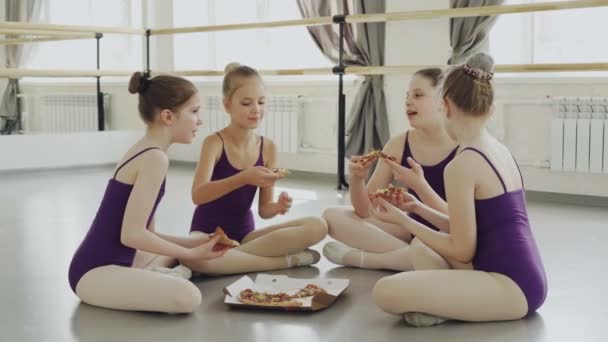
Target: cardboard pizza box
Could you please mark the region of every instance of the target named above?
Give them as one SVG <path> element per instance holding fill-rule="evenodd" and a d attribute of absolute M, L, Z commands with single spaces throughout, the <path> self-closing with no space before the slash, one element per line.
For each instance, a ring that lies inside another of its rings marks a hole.
<path fill-rule="evenodd" d="M 306 279 L 290 278 L 284 275 L 280 275 L 258 274 L 254 282 L 249 276 L 244 276 L 228 286 L 223 290 L 226 296 L 224 302 L 232 307 L 242 307 L 260 309 L 299 311 L 317 311 L 325 308 L 331 305 L 337 298 L 349 285 L 349 279 L 320 278 L 318 279 Z M 246 304 L 239 300 L 240 291 L 247 289 L 269 293 L 275 293 L 284 292 L 292 295 L 309 284 L 313 284 L 325 289 L 328 293 L 318 293 L 314 296 L 294 299 L 292 300 L 303 302 L 302 306 L 296 307 L 266 306 Z"/>

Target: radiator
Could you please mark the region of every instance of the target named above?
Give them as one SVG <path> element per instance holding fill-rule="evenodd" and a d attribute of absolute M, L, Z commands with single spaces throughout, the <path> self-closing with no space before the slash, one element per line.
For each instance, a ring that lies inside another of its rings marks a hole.
<path fill-rule="evenodd" d="M 551 155 L 550 164 L 551 170 L 560 171 L 586 173 L 608 173 L 608 98 L 590 97 L 562 97 L 553 99 L 554 110 L 551 125 Z"/>
<path fill-rule="evenodd" d="M 25 132 L 36 133 L 62 133 L 92 131 L 98 131 L 98 125 L 97 95 L 93 93 L 81 94 L 66 93 L 64 94 L 20 94 L 21 104 L 21 109 L 23 128 Z M 104 109 L 106 120 L 106 129 L 109 128 L 108 122 L 110 103 L 110 94 L 104 94 Z"/>
<path fill-rule="evenodd" d="M 302 110 L 302 104 L 298 96 L 275 96 L 266 98 L 265 107 L 265 115 L 258 129 L 258 134 L 265 136 L 273 140 L 277 147 L 278 152 L 287 152 L 294 153 L 298 152 L 300 138 L 299 133 L 299 121 Z M 202 112 L 203 125 L 199 130 L 206 135 L 219 131 L 229 124 L 229 116 L 224 112 L 222 100 L 221 96 L 209 96 L 202 99 L 203 105 L 203 114 Z"/>

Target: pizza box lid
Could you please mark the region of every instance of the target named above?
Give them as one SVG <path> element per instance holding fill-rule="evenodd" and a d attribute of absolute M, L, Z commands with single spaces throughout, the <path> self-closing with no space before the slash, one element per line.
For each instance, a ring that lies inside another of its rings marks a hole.
<path fill-rule="evenodd" d="M 317 311 L 325 308 L 331 305 L 337 298 L 349 285 L 349 279 L 325 278 L 306 279 L 296 278 L 290 278 L 284 275 L 258 274 L 254 282 L 249 276 L 244 276 L 227 286 L 223 291 L 226 294 L 224 302 L 232 307 L 243 307 L 261 309 L 299 311 Z M 314 296 L 294 299 L 303 303 L 301 307 L 263 306 L 242 303 L 239 299 L 240 292 L 245 289 L 270 293 L 284 292 L 289 294 L 294 293 L 309 284 L 314 284 L 326 290 L 328 293 L 319 293 Z"/>

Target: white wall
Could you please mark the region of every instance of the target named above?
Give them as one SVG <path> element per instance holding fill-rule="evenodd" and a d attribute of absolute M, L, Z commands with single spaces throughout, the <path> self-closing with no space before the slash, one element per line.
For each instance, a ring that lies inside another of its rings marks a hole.
<path fill-rule="evenodd" d="M 162 0 L 150 1 L 146 0 L 142 2 L 144 15 L 143 18 L 143 26 L 149 28 L 160 28 L 173 27 L 173 1 Z M 150 60 L 151 70 L 173 70 L 173 53 L 164 53 L 173 51 L 173 40 L 171 35 L 164 35 L 160 36 L 150 36 Z M 145 55 L 142 54 L 142 59 L 145 64 Z M 143 45 L 145 48 L 145 40 Z"/>
<path fill-rule="evenodd" d="M 502 121 L 502 125 L 497 125 L 497 134 L 510 149 L 521 165 L 527 188 L 533 190 L 549 192 L 604 196 L 608 196 L 608 175 L 566 172 L 552 172 L 545 166 L 550 158 L 550 121 L 553 109 L 550 104 L 541 104 L 547 97 L 568 96 L 606 96 L 608 92 L 608 80 L 604 78 L 584 77 L 573 78 L 547 77 L 536 77 L 528 75 L 514 78 L 498 77 L 495 84 L 498 122 Z"/>
<path fill-rule="evenodd" d="M 279 161 L 281 166 L 296 170 L 329 173 L 335 173 L 337 169 L 336 151 L 337 137 L 337 81 L 330 78 L 325 81 L 288 81 L 276 79 L 266 79 L 267 92 L 270 96 L 275 95 L 300 95 L 303 101 L 303 112 L 299 122 L 300 128 L 302 150 L 299 154 L 281 153 Z M 181 161 L 196 162 L 199 157 L 201 140 L 205 137 L 198 137 L 192 145 L 181 145 L 172 147 L 170 155 L 173 160 Z M 219 82 L 196 82 L 202 94 L 219 95 L 221 86 Z M 345 81 L 344 90 L 348 98 L 346 106 L 348 111 L 356 86 L 353 80 Z M 203 113 L 203 122 L 205 114 Z"/>
<path fill-rule="evenodd" d="M 387 22 L 386 31 L 385 65 L 442 65 L 446 63 L 450 55 L 449 40 L 449 28 L 448 21 L 444 19 L 434 20 L 404 21 Z M 406 130 L 408 125 L 405 113 L 405 94 L 410 75 L 403 74 L 385 75 L 385 91 L 387 98 L 387 107 L 392 135 L 396 135 Z M 427 9 L 445 8 L 449 6 L 449 0 L 432 0 L 428 1 L 387 1 L 387 12 L 394 12 Z"/>
<path fill-rule="evenodd" d="M 537 101 L 549 96 L 604 96 L 608 91 L 608 80 L 597 78 L 590 80 L 586 78 L 530 77 L 506 78 L 499 75 L 496 79 L 497 109 L 496 131 L 522 164 L 527 187 L 532 190 L 578 194 L 608 196 L 608 177 L 599 175 L 564 173 L 555 173 L 536 165 L 541 165 L 549 159 L 549 126 L 550 106 L 522 103 L 528 100 Z M 141 134 L 143 126 L 136 112 L 136 97 L 126 91 L 126 79 L 116 82 L 104 81 L 103 90 L 112 94 L 111 123 L 113 129 L 140 131 L 127 133 L 118 138 L 110 133 L 98 133 L 87 135 L 33 137 L 0 137 L 0 152 L 17 153 L 22 157 L 9 159 L 19 168 L 67 166 L 106 162 L 119 157 L 118 150 L 126 148 L 135 135 Z M 301 123 L 303 153 L 280 155 L 280 165 L 291 169 L 332 173 L 336 173 L 336 104 L 337 82 L 333 76 L 324 81 L 292 81 L 266 79 L 268 94 L 296 94 L 308 99 Z M 416 64 L 414 65 L 445 64 L 449 56 L 449 28 L 447 19 L 404 22 L 391 22 L 387 24 L 386 50 L 386 65 Z M 408 128 L 404 113 L 404 95 L 409 75 L 390 75 L 385 77 L 385 87 L 391 134 L 395 135 Z M 94 83 L 32 84 L 23 83 L 24 91 L 35 92 L 94 90 Z M 447 0 L 426 1 L 387 1 L 387 11 L 402 11 L 433 8 L 444 8 L 450 4 Z M 153 44 L 152 66 L 169 70 L 172 63 L 170 39 Z M 150 26 L 170 26 L 171 14 L 164 1 L 147 10 Z M 191 146 L 176 146 L 170 150 L 171 159 L 179 161 L 197 161 L 202 136 Z M 46 161 L 47 155 L 57 152 L 59 143 L 65 143 L 99 152 L 99 160 L 81 155 L 77 149 L 66 149 L 65 158 L 58 158 L 51 162 Z M 219 80 L 197 79 L 196 83 L 203 94 L 219 94 Z M 348 81 L 346 88 L 348 106 L 356 89 L 355 81 Z M 7 159 L 0 161 L 0 170 L 7 169 Z M 32 164 L 29 159 L 41 162 Z"/>
<path fill-rule="evenodd" d="M 52 135 L 9 135 L 0 137 L 0 171 L 10 171 L 32 169 L 39 169 L 60 168 L 95 165 L 115 164 L 122 156 L 126 152 L 126 148 L 133 144 L 141 136 L 140 132 L 126 131 L 116 131 L 114 132 L 101 132 Z"/>

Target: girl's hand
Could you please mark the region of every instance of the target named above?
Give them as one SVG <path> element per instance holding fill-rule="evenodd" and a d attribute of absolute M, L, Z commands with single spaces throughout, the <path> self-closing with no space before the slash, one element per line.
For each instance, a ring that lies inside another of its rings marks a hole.
<path fill-rule="evenodd" d="M 360 164 L 359 161 L 361 158 L 361 156 L 352 156 L 349 161 L 348 165 L 349 177 L 351 179 L 365 179 L 369 173 L 370 168 L 373 163 L 371 161 L 364 164 Z"/>
<path fill-rule="evenodd" d="M 269 169 L 261 166 L 253 166 L 255 167 L 250 167 L 243 171 L 242 172 L 246 183 L 255 186 L 264 188 L 273 186 L 274 184 L 280 177 Z"/>
<path fill-rule="evenodd" d="M 293 199 L 285 192 L 281 192 L 278 199 L 277 204 L 276 202 L 277 213 L 283 215 L 288 212 L 292 205 Z"/>
<path fill-rule="evenodd" d="M 374 217 L 384 222 L 404 226 L 408 219 L 410 219 L 408 215 L 398 208 L 381 198 L 378 198 L 373 201 L 374 206 L 371 210 Z"/>
<path fill-rule="evenodd" d="M 417 210 L 421 203 L 415 196 L 409 193 L 405 192 L 404 193 L 400 193 L 398 197 L 394 200 L 393 204 L 398 208 L 405 212 L 412 213 Z"/>
<path fill-rule="evenodd" d="M 212 259 L 223 256 L 230 247 L 221 245 L 216 245 L 220 238 L 219 233 L 211 238 L 207 236 L 201 238 L 201 242 L 198 246 L 188 249 L 186 255 L 183 259 L 200 260 L 200 259 L 207 260 Z"/>
<path fill-rule="evenodd" d="M 412 167 L 408 168 L 403 166 L 393 161 L 386 159 L 382 159 L 391 169 L 393 173 L 394 179 L 407 187 L 415 191 L 421 187 L 426 181 L 424 177 L 424 173 L 422 168 L 420 164 L 419 164 L 410 157 L 408 157 L 407 162 Z"/>

